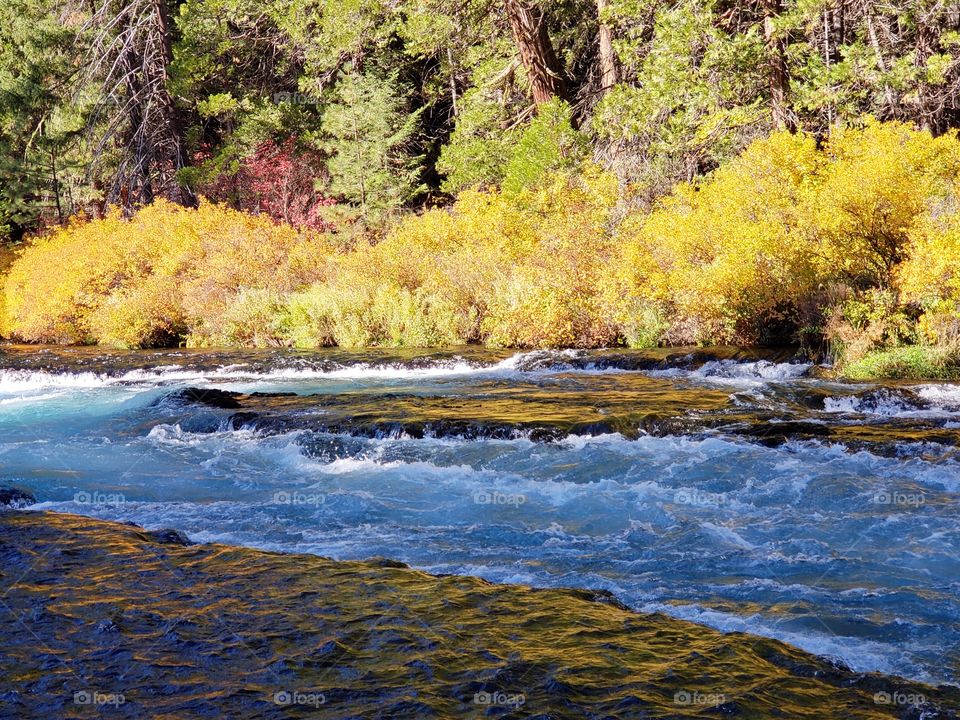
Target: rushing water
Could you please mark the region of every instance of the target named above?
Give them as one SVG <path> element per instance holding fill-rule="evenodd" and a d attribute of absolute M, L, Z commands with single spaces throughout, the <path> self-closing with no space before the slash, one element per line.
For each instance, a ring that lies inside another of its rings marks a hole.
<path fill-rule="evenodd" d="M 0 355 L 0 484 L 29 488 L 44 508 L 184 530 L 191 538 L 350 559 L 384 555 L 436 573 L 469 574 L 500 582 L 609 589 L 634 609 L 663 611 L 725 630 L 742 630 L 782 639 L 812 652 L 839 657 L 855 669 L 881 671 L 932 682 L 960 683 L 960 386 L 948 384 L 843 384 L 821 378 L 818 369 L 778 354 L 761 359 L 736 351 L 498 353 L 469 349 L 440 353 L 128 352 L 10 348 Z"/>

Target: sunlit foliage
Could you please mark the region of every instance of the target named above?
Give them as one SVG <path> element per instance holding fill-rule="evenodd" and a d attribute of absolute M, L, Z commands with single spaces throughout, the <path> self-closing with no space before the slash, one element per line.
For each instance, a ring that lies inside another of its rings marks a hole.
<path fill-rule="evenodd" d="M 286 322 L 291 340 L 297 344 L 385 345 L 437 345 L 479 341 L 492 345 L 533 347 L 592 346 L 616 343 L 617 335 L 600 302 L 600 277 L 613 255 L 608 220 L 616 199 L 616 184 L 609 176 L 590 171 L 577 179 L 555 174 L 539 190 L 512 194 L 466 191 L 449 210 L 437 209 L 403 221 L 385 240 L 375 245 L 363 245 L 335 260 L 325 282 L 292 297 Z"/>
<path fill-rule="evenodd" d="M 792 341 L 795 336 L 769 337 L 774 329 L 796 330 L 830 310 L 830 288 L 846 288 L 848 295 L 890 286 L 901 262 L 930 245 L 920 229 L 931 224 L 931 213 L 941 212 L 960 172 L 960 143 L 952 134 L 936 138 L 902 124 L 868 121 L 862 126 L 839 130 L 819 148 L 813 136 L 783 132 L 755 142 L 740 156 L 701 181 L 681 185 L 648 216 L 637 215 L 621 225 L 622 257 L 615 272 L 626 299 L 621 313 L 639 312 L 655 318 L 669 319 L 661 339 L 673 342 L 752 342 L 768 340 Z M 941 266 L 941 283 L 950 283 L 947 258 Z M 915 286 L 927 285 L 923 279 L 913 279 Z"/>
<path fill-rule="evenodd" d="M 264 300 L 255 291 L 291 292 L 322 276 L 325 258 L 331 250 L 320 236 L 304 233 L 272 221 L 209 204 L 192 211 L 159 201 L 128 220 L 115 211 L 104 219 L 87 222 L 79 219 L 66 228 L 32 243 L 15 263 L 5 281 L 6 310 L 4 324 L 6 334 L 32 342 L 97 342 L 134 348 L 187 340 L 194 344 L 232 344 L 251 340 L 252 331 L 236 327 L 257 314 L 250 299 Z"/>

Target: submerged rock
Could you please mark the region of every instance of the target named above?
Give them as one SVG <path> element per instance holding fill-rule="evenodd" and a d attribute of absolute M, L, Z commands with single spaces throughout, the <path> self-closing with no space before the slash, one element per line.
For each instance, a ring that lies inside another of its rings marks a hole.
<path fill-rule="evenodd" d="M 169 396 L 169 399 L 200 404 L 220 409 L 237 409 L 241 407 L 238 399 L 243 394 L 214 388 L 200 388 L 190 387 L 176 392 Z"/>
<path fill-rule="evenodd" d="M 184 546 L 188 546 L 194 544 L 185 534 L 178 530 L 167 528 L 154 531 L 149 531 L 146 533 L 151 539 L 160 544 L 168 544 Z"/>
<path fill-rule="evenodd" d="M 400 384 L 362 383 L 350 389 L 296 394 L 289 392 L 240 392 L 198 387 L 180 388 L 157 402 L 187 413 L 179 424 L 191 433 L 246 429 L 268 436 L 302 431 L 365 438 L 436 438 L 514 440 L 554 443 L 572 436 L 620 435 L 631 440 L 646 436 L 725 436 L 775 448 L 794 441 L 829 443 L 894 456 L 904 446 L 921 441 L 953 447 L 960 443 L 960 427 L 954 421 L 958 412 L 947 397 L 934 402 L 921 396 L 922 388 L 875 389 L 856 385 L 839 386 L 809 379 L 810 363 L 777 362 L 741 351 L 719 349 L 669 354 L 597 351 L 576 353 L 536 352 L 519 355 L 513 364 L 488 374 L 478 372 L 423 393 L 411 377 Z M 772 360 L 795 359 L 784 354 Z"/>
<path fill-rule="evenodd" d="M 0 701 L 1 717 L 109 717 L 366 718 L 472 717 L 607 718 L 895 718 L 956 719 L 960 701 L 959 688 L 937 688 L 877 674 L 862 674 L 776 641 L 738 633 L 726 634 L 659 614 L 637 614 L 623 607 L 609 593 L 497 585 L 468 577 L 436 577 L 386 561 L 338 562 L 310 555 L 286 555 L 215 545 L 152 547 L 158 536 L 124 525 L 57 513 L 9 512 L 0 514 L 0 547 L 10 547 L 29 560 L 29 572 L 3 588 L 10 612 L 0 614 L 3 649 L 0 660 L 5 686 Z M 45 613 L 26 615 L 39 601 L 45 604 Z"/>
<path fill-rule="evenodd" d="M 36 497 L 28 491 L 14 487 L 0 487 L 0 507 L 22 508 L 37 503 Z"/>

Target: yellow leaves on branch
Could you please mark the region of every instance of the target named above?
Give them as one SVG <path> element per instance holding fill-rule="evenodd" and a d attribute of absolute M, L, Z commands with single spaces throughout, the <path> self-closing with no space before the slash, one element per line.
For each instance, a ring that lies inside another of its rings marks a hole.
<path fill-rule="evenodd" d="M 854 291 L 888 287 L 910 280 L 916 289 L 929 285 L 931 264 L 913 259 L 923 252 L 943 253 L 951 242 L 946 227 L 955 221 L 956 183 L 960 175 L 960 143 L 953 134 L 937 138 L 903 124 L 866 121 L 861 127 L 839 129 L 818 148 L 815 138 L 802 134 L 776 133 L 751 145 L 741 156 L 698 183 L 679 186 L 649 217 L 622 225 L 623 252 L 618 271 L 631 299 L 624 307 L 648 307 L 652 302 L 668 321 L 672 341 L 749 342 L 761 339 L 770 326 L 782 321 L 799 328 L 823 311 L 833 287 L 842 286 Z M 939 298 L 949 289 L 960 268 L 946 257 L 940 267 Z M 931 218 L 942 216 L 934 228 Z"/>
<path fill-rule="evenodd" d="M 496 192 L 466 191 L 449 210 L 434 209 L 402 221 L 381 243 L 363 246 L 336 258 L 326 282 L 295 296 L 289 326 L 295 344 L 312 345 L 330 342 L 342 345 L 435 345 L 471 342 L 515 346 L 591 346 L 616 342 L 618 334 L 606 321 L 599 301 L 601 276 L 613 255 L 609 218 L 616 201 L 615 183 L 609 177 L 589 170 L 581 177 L 555 176 L 550 183 L 535 191 L 507 195 Z"/>
<path fill-rule="evenodd" d="M 181 341 L 194 345 L 446 345 L 482 340 L 491 344 L 541 346 L 610 344 L 617 340 L 616 330 L 606 322 L 598 299 L 601 277 L 613 254 L 609 216 L 618 196 L 614 179 L 590 169 L 580 177 L 557 176 L 543 189 L 506 196 L 498 192 L 465 191 L 450 210 L 435 209 L 404 220 L 380 243 L 360 242 L 347 252 L 338 252 L 335 239 L 297 231 L 264 219 L 206 203 L 194 211 L 159 202 L 124 220 L 117 212 L 97 221 L 77 222 L 28 246 L 5 279 L 5 334 L 34 342 L 95 342 L 136 348 Z"/>

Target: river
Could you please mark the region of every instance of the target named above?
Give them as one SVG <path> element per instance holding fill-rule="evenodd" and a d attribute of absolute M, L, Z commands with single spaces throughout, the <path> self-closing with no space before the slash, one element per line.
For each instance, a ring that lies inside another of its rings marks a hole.
<path fill-rule="evenodd" d="M 783 640 L 809 651 L 839 658 L 855 670 L 885 672 L 931 683 L 960 683 L 960 385 L 940 383 L 842 383 L 786 352 L 753 353 L 729 348 L 529 353 L 462 348 L 439 351 L 116 351 L 8 346 L 0 350 L 0 483 L 29 489 L 40 501 L 33 507 L 182 530 L 192 539 L 348 559 L 385 556 L 434 573 L 474 575 L 496 582 L 609 590 L 632 609 L 663 612 L 726 631 L 740 630 Z"/>

